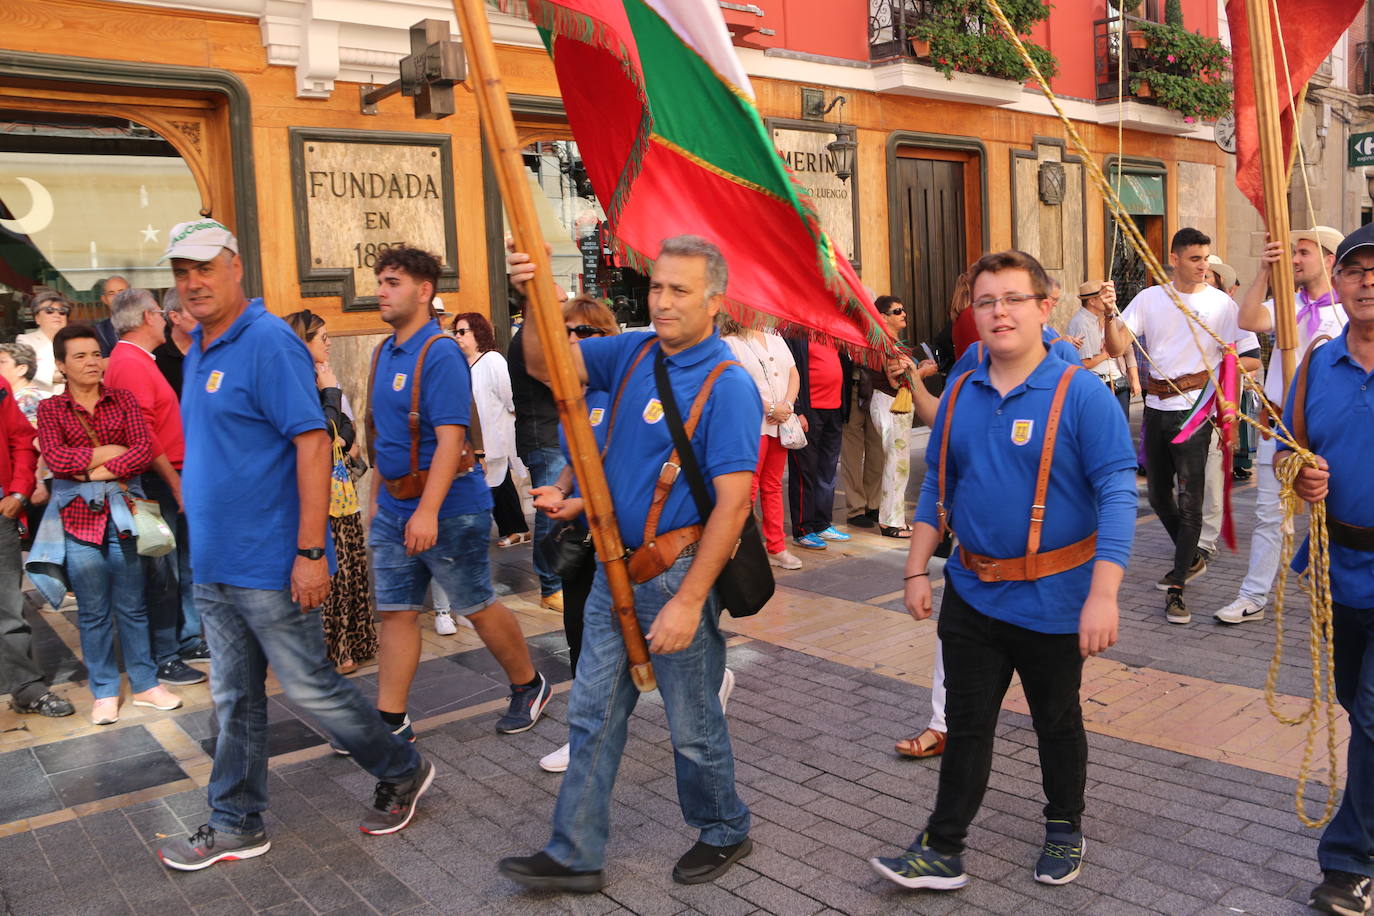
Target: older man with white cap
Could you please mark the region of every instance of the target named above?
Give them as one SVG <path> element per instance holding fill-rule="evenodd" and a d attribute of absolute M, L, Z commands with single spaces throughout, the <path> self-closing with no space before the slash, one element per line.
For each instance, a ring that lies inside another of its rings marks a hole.
<path fill-rule="evenodd" d="M 1291 232 L 1290 240 L 1296 290 L 1297 354 L 1305 353 L 1312 340 L 1320 336 L 1339 337 L 1347 320 L 1332 282 L 1336 251 L 1342 242 L 1342 234 L 1334 228 L 1320 226 Z M 1281 512 L 1278 496 L 1278 484 L 1272 469 L 1276 442 L 1272 439 L 1259 441 L 1256 458 L 1258 466 L 1255 523 L 1252 531 L 1248 571 L 1235 600 L 1213 614 L 1218 622 L 1232 625 L 1262 619 L 1278 566 Z M 1245 329 L 1261 333 L 1274 329 L 1273 300 L 1264 300 L 1273 264 L 1288 254 L 1288 244 L 1270 241 L 1262 255 L 1260 271 L 1240 300 L 1239 325 Z M 1278 408 L 1287 394 L 1279 353 L 1274 351 L 1264 382 L 1265 397 Z"/>
<path fill-rule="evenodd" d="M 434 768 L 387 728 L 352 683 L 337 674 L 327 658 L 318 608 L 329 590 L 332 560 L 327 523 L 332 452 L 316 390 L 314 364 L 305 345 L 285 322 L 267 312 L 261 299 L 248 300 L 242 288 L 243 267 L 233 233 L 215 219 L 203 218 L 174 226 L 166 252 L 184 308 L 199 322 L 184 362 L 182 407 L 186 438 L 182 494 L 190 525 L 195 599 L 213 658 L 211 686 L 219 728 L 208 792 L 211 817 L 194 834 L 165 843 L 157 853 L 166 867 L 193 872 L 219 862 L 262 855 L 270 848 L 262 815 L 267 806 L 267 717 L 265 679 L 269 664 L 288 699 L 305 710 L 362 767 L 378 779 L 373 806 L 360 825 L 361 832 L 386 835 L 408 825 L 418 799 L 433 780 Z"/>

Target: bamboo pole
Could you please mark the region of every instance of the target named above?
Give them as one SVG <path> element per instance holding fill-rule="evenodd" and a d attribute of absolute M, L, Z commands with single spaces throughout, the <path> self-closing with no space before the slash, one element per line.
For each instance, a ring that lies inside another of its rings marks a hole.
<path fill-rule="evenodd" d="M 572 463 L 583 494 L 589 525 L 599 557 L 604 565 L 633 680 L 639 691 L 652 691 L 656 686 L 648 649 L 634 610 L 634 597 L 607 481 L 586 409 L 562 313 L 554 288 L 549 260 L 522 163 L 522 151 L 497 62 L 483 0 L 454 0 L 470 71 L 468 83 L 477 97 L 480 119 L 493 154 L 495 171 L 517 249 L 529 253 L 535 265 L 535 276 L 528 286 L 527 322 L 531 314 L 549 367 L 551 387 L 568 440 Z"/>
<path fill-rule="evenodd" d="M 1285 162 L 1286 150 L 1282 141 L 1279 105 L 1280 94 L 1275 71 L 1273 37 L 1269 0 L 1247 0 L 1246 5 L 1260 147 L 1260 157 L 1268 235 L 1271 241 L 1281 241 L 1287 246 L 1291 237 L 1287 193 L 1289 173 Z M 1285 384 L 1290 381 L 1295 370 L 1297 333 L 1291 257 L 1284 257 L 1275 264 L 1271 272 L 1275 328 Z M 1294 110 L 1295 137 L 1300 127 L 1299 112 Z"/>

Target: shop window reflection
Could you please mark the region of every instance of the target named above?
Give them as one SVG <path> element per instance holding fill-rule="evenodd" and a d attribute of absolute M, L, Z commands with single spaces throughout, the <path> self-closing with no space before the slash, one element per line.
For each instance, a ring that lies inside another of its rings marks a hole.
<path fill-rule="evenodd" d="M 161 290 L 173 284 L 169 267 L 157 263 L 165 249 L 167 229 L 201 210 L 201 195 L 190 169 L 170 144 L 150 128 L 128 120 L 87 115 L 0 109 L 0 280 L 1 334 L 7 340 L 31 324 L 24 305 L 35 292 L 53 289 L 75 304 L 72 320 L 96 321 L 108 313 L 99 296 L 104 281 L 111 276 L 123 276 L 131 286 Z"/>
<path fill-rule="evenodd" d="M 647 277 L 619 263 L 613 252 L 603 209 L 595 194 L 574 140 L 544 140 L 526 147 L 523 159 L 543 235 L 553 249 L 552 266 L 555 281 L 570 293 L 583 293 L 607 302 L 625 328 L 647 326 Z M 513 321 L 521 305 L 514 299 L 510 302 Z"/>

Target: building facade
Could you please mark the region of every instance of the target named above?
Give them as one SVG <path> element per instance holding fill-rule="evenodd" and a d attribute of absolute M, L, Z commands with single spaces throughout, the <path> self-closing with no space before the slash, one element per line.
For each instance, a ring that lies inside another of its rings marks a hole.
<path fill-rule="evenodd" d="M 54 286 L 94 308 L 101 279 L 119 273 L 135 285 L 162 289 L 172 281 L 159 259 L 171 224 L 202 212 L 227 222 L 242 240 L 248 287 L 279 314 L 307 307 L 327 317 L 350 395 L 360 403 L 366 351 L 384 328 L 377 316 L 370 263 L 389 243 L 416 243 L 442 253 L 447 270 L 440 289 L 448 311 L 488 312 L 503 329 L 510 312 L 502 266 L 503 214 L 484 151 L 473 94 L 453 85 L 451 117 L 416 117 L 433 98 L 384 97 L 367 114 L 363 93 L 394 80 L 412 45 L 412 25 L 428 19 L 453 22 L 452 7 L 437 0 L 153 0 L 6 0 L 0 9 L 0 299 L 11 333 L 22 323 L 20 304 L 35 286 Z M 1138 261 L 1124 250 L 1080 157 L 1037 89 L 1013 80 L 957 71 L 947 79 L 913 39 L 913 25 L 936 10 L 928 0 L 763 0 L 720 4 L 777 145 L 815 198 L 827 227 L 873 290 L 901 295 L 912 309 L 911 342 L 929 341 L 943 327 L 953 279 L 984 250 L 1016 246 L 1035 253 L 1071 293 L 1083 279 L 1114 274 L 1126 285 L 1143 282 Z M 1059 60 L 1053 86 L 1099 167 L 1119 181 L 1129 210 L 1159 255 L 1178 225 L 1197 225 L 1226 242 L 1227 153 L 1216 146 L 1213 129 L 1134 96 L 1117 60 L 1133 25 L 1102 0 L 1062 0 L 1031 34 Z M 599 208 L 564 118 L 551 65 L 518 0 L 488 0 L 499 60 L 527 152 L 525 160 L 561 283 L 605 296 L 628 324 L 644 321 L 644 280 L 612 261 Z M 1215 0 L 1183 0 L 1184 26 L 1214 36 L 1220 27 Z M 845 169 L 828 147 L 840 135 L 858 141 L 853 166 Z M 1129 15 L 1161 19 L 1150 0 Z M 1055 317 L 1062 322 L 1077 304 L 1070 295 Z"/>

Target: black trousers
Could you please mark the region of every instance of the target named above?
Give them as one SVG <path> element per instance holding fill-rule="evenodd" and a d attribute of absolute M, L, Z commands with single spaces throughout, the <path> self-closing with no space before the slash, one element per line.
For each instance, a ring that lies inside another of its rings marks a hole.
<path fill-rule="evenodd" d="M 969 825 L 980 808 L 990 775 L 995 732 L 1002 703 L 1014 672 L 1019 675 L 1037 734 L 1046 819 L 1069 821 L 1078 830 L 1084 806 L 1087 759 L 1087 745 L 1079 698 L 1082 667 L 1077 634 L 1044 634 L 989 617 L 970 606 L 956 593 L 947 578 L 937 626 L 945 665 L 947 744 L 941 760 L 937 797 L 927 828 L 929 845 L 944 855 L 962 854 Z"/>
<path fill-rule="evenodd" d="M 585 564 L 574 577 L 562 579 L 564 608 L 563 617 L 565 636 L 570 649 L 570 664 L 574 678 L 581 652 L 584 624 L 584 609 L 594 581 L 597 564 L 594 560 Z"/>
<path fill-rule="evenodd" d="M 840 408 L 828 409 L 801 408 L 808 424 L 807 444 L 803 449 L 788 450 L 788 490 L 793 536 L 822 531 L 832 525 L 836 482 L 844 426 Z"/>
<path fill-rule="evenodd" d="M 1149 501 L 1175 545 L 1174 565 L 1167 577 L 1172 584 L 1182 588 L 1195 555 L 1201 530 L 1207 458 L 1212 438 L 1212 425 L 1206 422 L 1180 445 L 1171 444 L 1188 416 L 1188 411 L 1163 411 L 1146 407 L 1144 415 L 1144 437 Z"/>
<path fill-rule="evenodd" d="M 504 537 L 517 532 L 528 532 L 529 528 L 521 506 L 521 500 L 509 469 L 502 483 L 491 490 L 493 501 L 493 519 L 497 525 L 499 536 Z"/>

